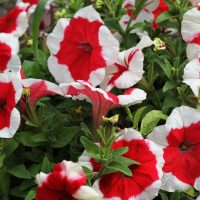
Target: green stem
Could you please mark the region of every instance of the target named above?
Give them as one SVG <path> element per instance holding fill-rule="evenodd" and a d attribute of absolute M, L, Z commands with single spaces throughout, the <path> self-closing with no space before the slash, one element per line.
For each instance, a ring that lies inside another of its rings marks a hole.
<path fill-rule="evenodd" d="M 133 124 L 133 128 L 134 126 L 133 115 L 132 114 L 129 107 L 127 106 L 125 106 L 125 110 L 130 120 Z"/>

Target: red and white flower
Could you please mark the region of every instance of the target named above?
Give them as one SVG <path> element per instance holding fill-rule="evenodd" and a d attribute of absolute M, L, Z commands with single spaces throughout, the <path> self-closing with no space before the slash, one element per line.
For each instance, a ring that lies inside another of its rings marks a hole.
<path fill-rule="evenodd" d="M 189 85 L 191 88 L 193 92 L 196 96 L 198 96 L 200 89 L 200 58 L 198 58 L 191 60 L 185 67 L 184 69 L 183 82 Z"/>
<path fill-rule="evenodd" d="M 182 191 L 187 189 L 195 184 L 196 179 L 200 176 L 200 161 L 199 157 L 200 149 L 200 112 L 192 108 L 185 106 L 180 106 L 182 107 L 175 108 L 167 120 L 166 124 L 161 126 L 156 127 L 153 131 L 148 137 L 156 143 L 161 146 L 164 152 L 163 156 L 165 163 L 163 169 L 164 174 L 162 180 L 162 185 L 161 189 L 171 192 L 178 190 Z"/>
<path fill-rule="evenodd" d="M 99 196 L 96 191 L 88 186 L 86 186 L 87 181 L 87 177 L 85 175 L 81 166 L 76 163 L 74 163 L 70 161 L 64 161 L 55 165 L 52 172 L 48 174 L 42 173 L 42 172 L 36 176 L 37 181 L 39 185 L 36 192 L 36 200 L 46 200 L 44 199 L 53 200 L 91 200 L 98 200 Z"/>
<path fill-rule="evenodd" d="M 83 81 L 78 81 L 73 83 L 65 84 L 61 84 L 61 87 L 64 92 L 65 95 L 73 95 L 73 96 L 78 98 L 79 99 L 85 99 L 91 102 L 92 103 L 93 113 L 93 127 L 95 131 L 97 129 L 102 122 L 102 117 L 107 115 L 110 110 L 114 108 L 127 105 L 131 105 L 139 103 L 146 99 L 146 93 L 142 90 L 135 88 L 131 88 L 128 90 L 122 95 L 117 96 L 115 95 L 98 88 L 93 87 L 92 85 L 87 82 Z"/>
<path fill-rule="evenodd" d="M 198 5 L 200 2 L 200 0 L 189 0 L 193 6 Z"/>
<path fill-rule="evenodd" d="M 125 157 L 136 161 L 140 163 L 140 165 L 132 165 L 128 167 L 132 172 L 132 177 L 128 177 L 123 175 L 119 172 L 114 173 L 105 175 L 100 179 L 95 182 L 93 188 L 101 194 L 102 199 L 111 200 L 133 200 L 141 200 L 146 199 L 150 200 L 157 196 L 161 186 L 162 168 L 163 164 L 162 151 L 156 144 L 149 140 L 142 138 L 141 134 L 136 131 L 132 129 L 124 129 L 118 134 L 123 134 L 113 143 L 112 148 L 115 149 L 125 147 L 129 148 L 128 152 L 123 155 Z M 81 158 L 82 156 L 79 158 L 79 162 L 91 169 L 97 170 L 99 164 L 95 162 L 95 160 L 88 159 L 88 162 L 81 162 L 85 161 L 85 157 Z"/>
<path fill-rule="evenodd" d="M 17 6 L 25 8 L 28 13 L 29 16 L 35 11 L 36 7 L 40 0 L 17 0 L 16 6 L 17 4 Z M 45 9 L 47 10 L 51 9 L 50 8 L 51 3 L 55 0 L 48 0 L 45 6 Z"/>
<path fill-rule="evenodd" d="M 7 33 L 12 34 L 15 36 L 19 37 L 23 35 L 27 29 L 28 25 L 28 21 L 27 14 L 24 9 L 18 6 L 15 7 L 7 13 L 8 14 L 0 18 L 0 33 Z"/>
<path fill-rule="evenodd" d="M 29 78 L 30 79 L 23 79 L 22 82 L 23 87 L 26 92 L 27 93 L 29 102 L 33 105 L 41 98 L 45 96 L 51 95 L 55 95 L 60 94 L 58 95 L 63 95 L 62 91 L 61 91 L 60 87 L 55 84 L 45 80 Z"/>
<path fill-rule="evenodd" d="M 145 8 L 134 18 L 133 19 L 131 23 L 131 26 L 137 23 L 146 21 L 149 22 L 153 22 L 154 18 L 154 16 L 152 12 L 158 7 L 159 3 L 160 0 L 156 0 L 152 1 L 151 0 L 147 0 L 146 4 L 147 4 Z M 133 8 L 135 5 L 135 1 L 137 0 L 125 0 L 125 3 L 123 4 L 123 8 L 127 8 L 128 9 L 127 14 L 122 17 L 120 21 L 120 23 L 123 29 L 126 29 L 126 27 L 129 21 L 131 16 L 132 16 Z M 137 29 L 135 29 L 130 32 L 134 33 L 141 32 Z"/>
<path fill-rule="evenodd" d="M 20 69 L 21 65 L 20 59 L 18 55 L 17 55 L 19 51 L 19 42 L 17 38 L 10 34 L 8 34 L 0 33 L 0 73 L 7 71 L 13 71 L 17 72 Z"/>
<path fill-rule="evenodd" d="M 169 9 L 169 7 L 165 1 L 166 0 L 160 0 L 158 7 L 153 11 L 154 18 L 153 22 L 152 27 L 156 29 L 157 28 L 159 28 L 159 26 L 156 22 L 156 20 L 160 15 L 161 14 L 164 12 L 168 11 Z"/>
<path fill-rule="evenodd" d="M 20 123 L 20 114 L 16 108 L 15 107 L 17 103 L 21 97 L 22 91 L 22 87 L 20 79 L 13 74 L 9 73 L 0 73 L 0 137 L 5 138 L 9 138 L 13 137 L 19 127 Z"/>
<path fill-rule="evenodd" d="M 136 84 L 136 83 L 142 79 L 142 76 L 144 72 L 143 67 L 144 56 L 142 52 L 142 49 L 146 47 L 150 46 L 154 43 L 153 42 L 148 36 L 143 36 L 141 40 L 138 44 L 137 46 L 122 52 L 120 52 L 119 57 L 117 61 L 114 65 L 109 66 L 106 70 L 106 76 L 104 80 L 101 85 L 101 88 L 105 88 L 108 92 L 109 91 L 114 87 L 118 88 L 123 89 L 129 88 Z"/>
<path fill-rule="evenodd" d="M 47 41 L 47 45 L 50 50 L 52 55 L 50 57 L 48 61 L 49 70 L 55 78 L 57 82 L 62 83 L 67 83 L 72 82 L 78 80 L 83 80 L 88 81 L 95 86 L 102 82 L 104 78 L 105 72 L 105 67 L 113 64 L 117 60 L 119 51 L 119 43 L 104 24 L 100 17 L 99 13 L 96 12 L 92 6 L 88 6 L 79 10 L 71 20 L 65 19 L 60 19 L 57 24 L 52 33 L 48 35 Z"/>
<path fill-rule="evenodd" d="M 189 60 L 191 60 L 195 58 L 198 58 L 200 54 L 200 7 L 196 7 L 194 8 L 193 8 L 184 14 L 182 24 L 182 31 L 181 29 L 183 39 L 187 42 L 187 56 Z"/>

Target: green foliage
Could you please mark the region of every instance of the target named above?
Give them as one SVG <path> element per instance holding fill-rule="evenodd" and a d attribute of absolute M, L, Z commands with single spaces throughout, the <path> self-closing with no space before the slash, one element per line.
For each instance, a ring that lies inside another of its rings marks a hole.
<path fill-rule="evenodd" d="M 141 127 L 140 132 L 145 135 L 146 135 L 152 131 L 154 127 L 156 127 L 159 121 L 162 120 L 166 120 L 168 116 L 162 113 L 161 111 L 157 110 L 153 110 L 149 112 L 144 116 L 144 117 L 141 123 Z"/>

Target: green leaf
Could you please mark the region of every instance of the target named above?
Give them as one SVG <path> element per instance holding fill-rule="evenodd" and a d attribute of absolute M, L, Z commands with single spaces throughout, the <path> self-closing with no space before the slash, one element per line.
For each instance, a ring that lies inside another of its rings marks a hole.
<path fill-rule="evenodd" d="M 120 162 L 128 167 L 129 166 L 133 164 L 138 165 L 140 165 L 140 163 L 131 159 L 125 157 L 119 156 L 114 156 L 112 160 L 114 160 Z"/>
<path fill-rule="evenodd" d="M 173 16 L 170 11 L 165 11 L 167 12 L 164 12 L 158 16 L 157 20 L 156 18 L 156 23 L 160 23 L 167 20 L 171 19 Z"/>
<path fill-rule="evenodd" d="M 6 158 L 6 154 L 1 152 L 0 155 L 0 169 L 3 165 L 4 159 Z"/>
<path fill-rule="evenodd" d="M 171 108 L 174 108 L 180 106 L 181 104 L 180 100 L 176 97 L 176 95 L 172 93 L 173 94 L 168 94 L 165 99 L 164 99 L 162 108 L 162 112 L 167 113 L 169 112 L 167 111 Z"/>
<path fill-rule="evenodd" d="M 43 144 L 48 141 L 48 138 L 43 134 L 34 134 L 34 136 L 32 132 L 20 132 L 22 133 L 18 133 L 16 136 L 16 140 L 23 144 L 25 146 L 34 147 L 39 146 Z"/>
<path fill-rule="evenodd" d="M 4 200 L 9 200 L 8 196 L 10 188 L 10 174 L 6 173 L 6 169 L 4 168 L 0 170 L 0 181 L 1 179 L 0 184 L 0 195 L 1 193 L 4 198 L 3 200 L 6 199 Z M 1 194 L 0 196 L 1 198 Z"/>
<path fill-rule="evenodd" d="M 7 172 L 16 177 L 24 179 L 31 179 L 31 176 L 29 172 L 24 165 L 20 164 L 21 165 L 18 165 L 8 170 Z"/>
<path fill-rule="evenodd" d="M 164 86 L 163 89 L 163 91 L 164 93 L 168 91 L 169 90 L 174 89 L 176 87 L 176 83 L 173 81 L 167 81 Z"/>
<path fill-rule="evenodd" d="M 143 114 L 151 110 L 151 107 L 147 106 L 145 106 L 140 108 L 135 112 L 135 114 L 133 120 L 134 124 L 134 128 L 137 130 L 139 126 L 139 122 Z"/>
<path fill-rule="evenodd" d="M 188 190 L 184 191 L 186 194 L 192 197 L 195 197 L 196 196 L 195 191 L 193 187 L 189 188 Z"/>
<path fill-rule="evenodd" d="M 5 145 L 3 148 L 2 152 L 6 154 L 6 157 L 10 156 L 17 148 L 19 145 L 19 143 L 14 139 L 9 139 L 9 140 Z"/>
<path fill-rule="evenodd" d="M 41 171 L 45 173 L 49 173 L 51 170 L 51 168 L 49 160 L 47 156 L 45 156 L 42 163 Z"/>
<path fill-rule="evenodd" d="M 121 148 L 113 149 L 113 156 L 117 156 L 122 155 L 128 151 L 128 147 L 123 147 Z"/>
<path fill-rule="evenodd" d="M 38 46 L 38 37 L 40 24 L 42 16 L 43 11 L 46 3 L 48 1 L 46 0 L 40 0 L 40 2 L 38 3 L 33 16 L 32 30 L 33 38 L 33 50 L 35 59 L 37 63 L 39 63 L 39 59 Z"/>
<path fill-rule="evenodd" d="M 94 176 L 93 172 L 88 168 L 84 166 L 82 166 L 83 169 L 85 174 L 90 181 Z"/>
<path fill-rule="evenodd" d="M 99 149 L 98 145 L 93 142 L 89 140 L 84 136 L 83 136 L 80 138 L 81 142 L 88 153 L 94 153 L 98 154 L 99 153 Z"/>
<path fill-rule="evenodd" d="M 161 192 L 159 193 L 160 195 L 162 200 L 168 200 L 168 196 L 165 194 Z"/>
<path fill-rule="evenodd" d="M 171 196 L 170 200 L 180 200 L 180 192 L 179 191 L 175 191 Z"/>
<path fill-rule="evenodd" d="M 36 195 L 35 189 L 31 189 L 28 193 L 25 198 L 25 200 L 31 200 L 35 199 L 35 193 Z"/>
<path fill-rule="evenodd" d="M 93 135 L 89 128 L 88 127 L 84 122 L 82 122 L 80 123 L 81 131 L 83 131 L 86 136 L 88 137 L 92 137 Z"/>
<path fill-rule="evenodd" d="M 141 130 L 140 128 L 141 133 L 145 135 L 149 134 L 158 123 L 161 119 L 166 120 L 168 116 L 162 113 L 162 111 L 157 110 L 153 110 L 151 111 L 145 115 L 145 116 L 142 121 L 141 126 Z"/>
<path fill-rule="evenodd" d="M 22 68 L 24 73 L 26 76 L 27 77 L 31 77 L 32 75 L 32 71 L 36 64 L 36 63 L 32 61 L 24 60 L 23 65 L 22 63 Z"/>
<path fill-rule="evenodd" d="M 168 60 L 165 59 L 164 61 L 166 62 L 164 63 L 163 64 L 161 60 L 157 61 L 158 65 L 161 67 L 165 74 L 169 79 L 169 80 L 173 80 L 173 79 L 171 71 L 171 65 Z"/>
<path fill-rule="evenodd" d="M 80 127 L 78 126 L 72 126 L 74 127 L 70 127 L 62 128 L 56 136 L 55 134 L 55 141 L 50 145 L 54 148 L 61 148 L 67 146 L 75 137 L 79 132 L 80 131 Z"/>
<path fill-rule="evenodd" d="M 121 172 L 127 176 L 132 176 L 132 172 L 127 166 L 120 162 L 116 161 L 112 161 L 109 165 L 109 166 L 106 167 L 109 169 L 111 169 L 117 172 L 117 171 L 120 172 Z"/>

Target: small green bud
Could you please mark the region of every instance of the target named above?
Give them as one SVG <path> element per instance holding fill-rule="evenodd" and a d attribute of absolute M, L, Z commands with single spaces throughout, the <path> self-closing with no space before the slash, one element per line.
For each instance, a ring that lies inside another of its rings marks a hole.
<path fill-rule="evenodd" d="M 107 123 L 116 124 L 118 122 L 119 118 L 119 114 L 117 114 L 109 118 L 103 116 L 103 121 Z"/>
<path fill-rule="evenodd" d="M 98 9 L 102 8 L 103 4 L 104 4 L 103 0 L 97 0 L 96 3 L 96 8 Z"/>
<path fill-rule="evenodd" d="M 33 39 L 29 39 L 27 42 L 28 47 L 29 46 L 32 46 L 33 44 Z"/>
<path fill-rule="evenodd" d="M 29 95 L 30 97 L 30 89 L 28 88 L 23 88 L 23 95 L 28 97 Z"/>

